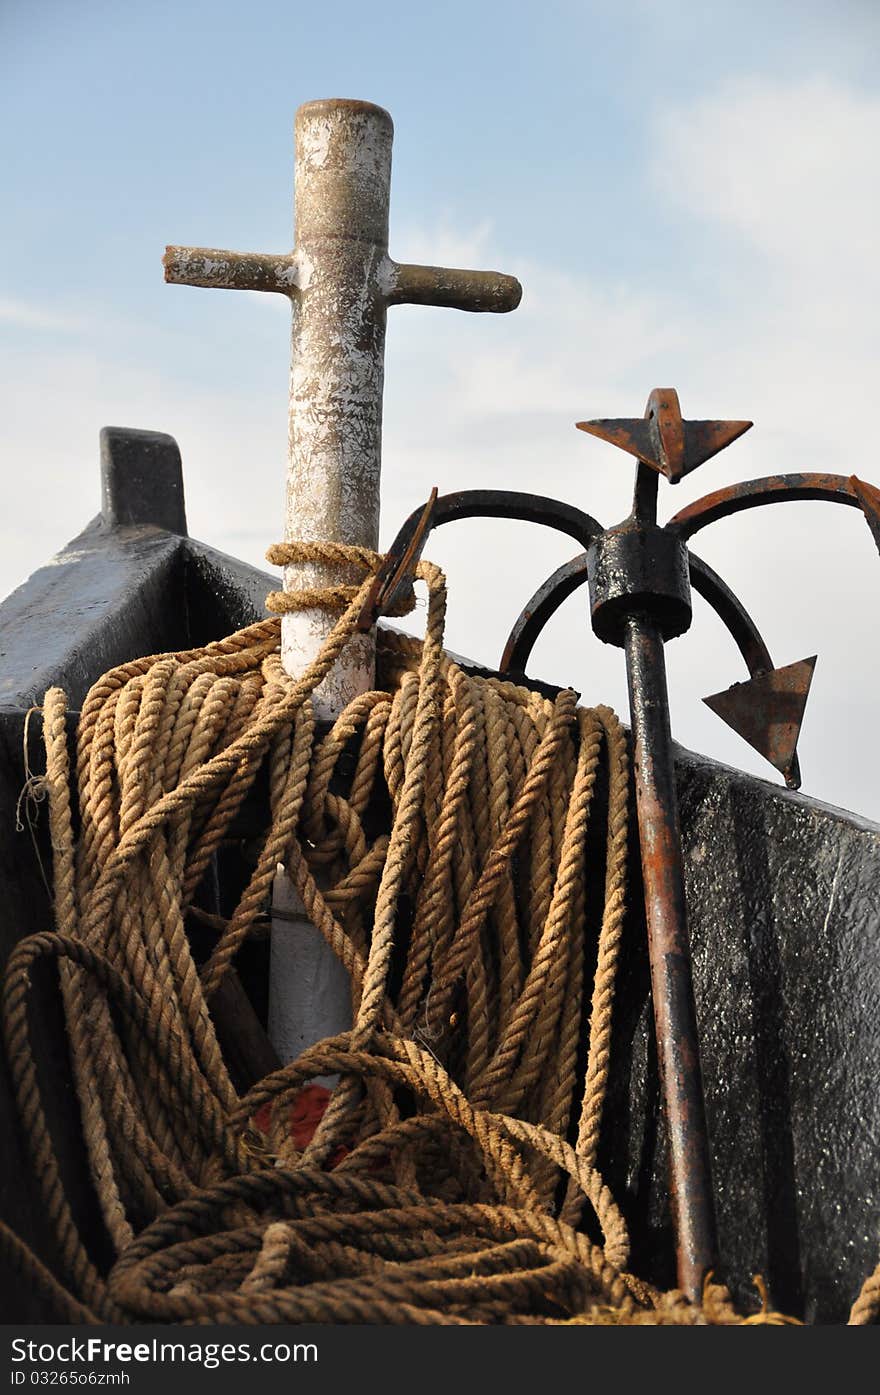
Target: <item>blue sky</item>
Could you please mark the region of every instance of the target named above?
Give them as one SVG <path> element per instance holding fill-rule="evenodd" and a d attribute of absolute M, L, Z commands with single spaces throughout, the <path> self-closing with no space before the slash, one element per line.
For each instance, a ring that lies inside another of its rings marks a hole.
<path fill-rule="evenodd" d="M 485 318 L 403 306 L 389 315 L 382 538 L 436 485 L 540 487 L 613 522 L 627 511 L 630 471 L 613 453 L 572 430 L 584 415 L 638 415 L 652 386 L 675 384 L 687 416 L 754 417 L 754 431 L 666 498 L 666 511 L 726 482 L 772 471 L 824 468 L 880 481 L 871 420 L 877 380 L 880 98 L 877 79 L 880 8 L 866 0 L 787 3 L 613 3 L 384 5 L 73 0 L 0 0 L 0 136 L 5 214 L 0 225 L 0 451 L 4 476 L 0 594 L 13 587 L 98 511 L 97 430 L 109 422 L 171 431 L 184 451 L 190 531 L 254 562 L 281 532 L 289 311 L 281 299 L 164 286 L 159 259 L 167 241 L 272 251 L 292 245 L 292 115 L 302 100 L 338 94 L 384 104 L 396 120 L 390 251 L 400 259 L 493 267 L 520 275 L 525 299 L 514 316 Z M 701 536 L 701 551 L 754 608 L 778 663 L 820 653 L 802 744 L 805 790 L 880 818 L 877 773 L 861 754 L 880 666 L 860 637 L 870 630 L 880 574 L 867 531 L 854 512 L 804 504 L 728 522 Z M 431 545 L 451 576 L 450 647 L 495 660 L 514 613 L 569 548 L 513 525 L 470 526 Z M 688 745 L 763 774 L 761 764 L 698 700 L 744 675 L 729 640 L 700 605 L 693 633 L 669 648 L 676 734 Z M 542 642 L 533 669 L 625 710 L 620 657 L 586 635 L 582 600 L 571 599 Z M 820 576 L 829 548 L 839 550 L 839 571 Z"/>

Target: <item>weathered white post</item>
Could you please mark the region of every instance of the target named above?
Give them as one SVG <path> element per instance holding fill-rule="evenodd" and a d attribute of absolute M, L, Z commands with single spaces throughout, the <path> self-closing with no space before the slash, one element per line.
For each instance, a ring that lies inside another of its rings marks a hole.
<path fill-rule="evenodd" d="M 169 246 L 164 260 L 166 281 L 208 287 L 273 291 L 289 296 L 293 308 L 289 411 L 286 540 L 329 541 L 378 547 L 384 347 L 387 305 L 410 303 L 497 312 L 515 309 L 522 295 L 519 282 L 506 275 L 398 264 L 388 256 L 388 221 L 393 125 L 389 113 L 367 102 L 333 99 L 307 103 L 298 109 L 295 122 L 295 249 L 279 256 Z M 278 875 L 274 906 L 285 914 L 272 927 L 269 1033 L 282 1059 L 288 1060 L 321 1036 L 341 1030 L 351 1022 L 347 978 L 305 915 L 286 877 Z M 354 696 L 370 688 L 374 680 L 374 636 L 356 636 L 315 695 L 318 718 L 334 718 Z M 282 661 L 287 672 L 295 676 L 314 658 L 336 618 L 322 609 L 306 609 L 282 616 Z M 285 591 L 362 580 L 359 570 L 311 563 L 284 568 Z"/>

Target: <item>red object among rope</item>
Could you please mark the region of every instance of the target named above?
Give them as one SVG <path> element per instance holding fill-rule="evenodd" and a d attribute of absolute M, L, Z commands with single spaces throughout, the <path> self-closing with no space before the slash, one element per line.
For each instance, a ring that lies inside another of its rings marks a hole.
<path fill-rule="evenodd" d="M 328 1105 L 331 1092 L 325 1087 L 317 1085 L 308 1085 L 299 1092 L 291 1104 L 289 1112 L 289 1131 L 291 1140 L 300 1151 L 304 1150 L 311 1141 Z M 253 1122 L 263 1135 L 268 1135 L 271 1123 L 271 1103 L 267 1102 L 253 1115 Z M 331 1170 L 351 1151 L 346 1146 L 340 1145 L 329 1158 L 327 1170 Z"/>

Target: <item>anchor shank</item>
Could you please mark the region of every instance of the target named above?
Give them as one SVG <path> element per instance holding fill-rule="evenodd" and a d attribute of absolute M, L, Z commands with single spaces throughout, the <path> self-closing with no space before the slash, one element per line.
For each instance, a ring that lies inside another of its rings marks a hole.
<path fill-rule="evenodd" d="M 632 512 L 626 521 L 594 538 L 587 555 L 592 629 L 601 640 L 625 650 L 634 752 L 634 775 L 658 1063 L 668 1142 L 671 1210 L 676 1246 L 679 1285 L 693 1302 L 700 1303 L 706 1274 L 715 1262 L 717 1243 L 693 990 L 664 651 L 664 643 L 686 632 L 692 619 L 689 575 L 693 568 L 682 540 L 673 529 L 656 526 L 659 474 L 674 483 L 743 434 L 752 423 L 741 421 L 685 421 L 673 388 L 651 391 L 643 419 L 603 419 L 577 423 L 580 429 L 618 446 L 638 459 Z M 720 598 L 751 646 L 755 636 L 733 597 L 703 567 L 701 588 Z"/>
<path fill-rule="evenodd" d="M 663 638 L 655 622 L 637 613 L 627 616 L 624 639 L 634 751 L 634 773 L 658 1059 L 668 1138 L 671 1209 L 677 1249 L 678 1283 L 692 1301 L 700 1302 L 705 1276 L 715 1263 L 717 1242 L 690 959 L 677 802 L 670 727 Z"/>
<path fill-rule="evenodd" d="M 639 461 L 636 470 L 632 517 L 644 524 L 655 524 L 657 517 L 659 474 Z"/>

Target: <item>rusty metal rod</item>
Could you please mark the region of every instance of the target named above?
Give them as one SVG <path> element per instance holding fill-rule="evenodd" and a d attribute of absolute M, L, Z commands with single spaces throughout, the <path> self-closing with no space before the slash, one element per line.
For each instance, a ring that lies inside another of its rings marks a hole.
<path fill-rule="evenodd" d="M 676 1240 L 678 1284 L 691 1300 L 700 1303 L 705 1276 L 716 1262 L 717 1240 L 692 980 L 663 639 L 655 623 L 641 614 L 628 615 L 624 640 L 634 752 L 634 776 L 660 1082 L 666 1114 L 672 1220 Z"/>
<path fill-rule="evenodd" d="M 864 500 L 860 496 L 855 477 L 820 473 L 792 473 L 740 482 L 704 496 L 679 511 L 666 525 L 667 529 L 685 541 L 711 523 L 741 511 L 770 504 L 806 500 L 833 502 L 864 509 Z"/>

